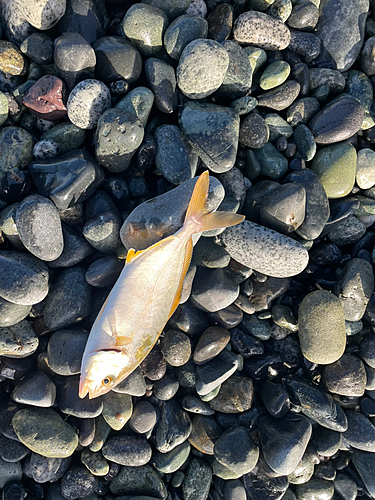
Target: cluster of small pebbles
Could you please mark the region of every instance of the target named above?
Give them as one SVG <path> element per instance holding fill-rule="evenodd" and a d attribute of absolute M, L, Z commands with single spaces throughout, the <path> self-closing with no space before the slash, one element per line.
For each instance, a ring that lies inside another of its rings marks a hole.
<path fill-rule="evenodd" d="M 375 498 L 375 304 L 373 267 L 375 260 L 375 1 L 363 0 L 142 0 L 0 0 L 0 500 L 349 500 Z M 198 175 L 208 168 L 210 175 L 208 209 L 243 213 L 247 218 L 240 225 L 196 235 L 192 262 L 184 281 L 181 302 L 148 358 L 126 379 L 107 395 L 90 400 L 77 397 L 81 359 L 92 324 L 120 273 L 129 249 L 142 250 L 180 229 Z"/>

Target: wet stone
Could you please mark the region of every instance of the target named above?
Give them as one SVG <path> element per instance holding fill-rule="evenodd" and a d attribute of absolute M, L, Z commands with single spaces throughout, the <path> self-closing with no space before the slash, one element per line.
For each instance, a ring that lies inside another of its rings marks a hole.
<path fill-rule="evenodd" d="M 191 147 L 181 134 L 179 127 L 172 125 L 162 125 L 156 129 L 154 134 L 157 146 L 157 151 L 155 159 L 155 164 L 163 177 L 173 184 L 177 185 L 191 178 L 195 175 L 198 159 L 196 155 L 192 151 Z"/>
<path fill-rule="evenodd" d="M 209 404 L 212 409 L 216 411 L 228 414 L 241 413 L 251 408 L 254 393 L 252 380 L 249 378 L 233 375 L 221 385 L 221 387 L 218 393 L 214 398 L 210 400 Z"/>
<path fill-rule="evenodd" d="M 290 415 L 285 417 L 281 420 L 268 416 L 262 417 L 259 423 L 260 437 L 263 452 L 266 463 L 277 473 L 283 475 L 287 475 L 293 472 L 302 458 L 311 436 L 312 428 L 311 424 L 306 417 L 299 415 Z"/>
<path fill-rule="evenodd" d="M 66 114 L 67 110 L 66 105 L 66 92 L 65 85 L 62 80 L 51 75 L 45 75 L 32 85 L 25 94 L 23 98 L 23 103 L 30 111 L 34 115 L 46 120 L 57 120 Z"/>
<path fill-rule="evenodd" d="M 207 19 L 208 25 L 208 38 L 212 39 L 220 43 L 227 39 L 230 35 L 232 30 L 233 20 L 233 7 L 229 4 L 219 4 L 209 15 Z"/>
<path fill-rule="evenodd" d="M 260 94 L 257 98 L 259 106 L 267 108 L 274 110 L 279 111 L 283 110 L 287 108 L 295 101 L 298 96 L 300 92 L 300 84 L 294 80 L 290 80 L 272 89 Z"/>
<path fill-rule="evenodd" d="M 61 492 L 62 496 L 68 500 L 74 500 L 91 495 L 95 491 L 97 484 L 97 480 L 95 476 L 91 474 L 87 468 L 79 465 L 71 467 L 63 478 L 61 482 Z"/>
<path fill-rule="evenodd" d="M 182 332 L 175 330 L 168 330 L 165 334 L 161 341 L 161 350 L 165 359 L 169 365 L 174 366 L 181 366 L 185 364 L 189 359 L 191 354 L 191 343 L 189 337 Z"/>
<path fill-rule="evenodd" d="M 17 210 L 15 221 L 18 233 L 23 244 L 30 252 L 43 261 L 52 261 L 59 257 L 62 253 L 64 244 L 63 239 L 61 223 L 58 211 L 52 202 L 43 196 L 37 195 L 30 195 L 23 200 Z"/>
<path fill-rule="evenodd" d="M 236 226 L 227 229 L 219 236 L 222 242 L 233 259 L 251 268 L 270 276 L 279 277 L 287 277 L 297 274 L 303 270 L 307 265 L 308 255 L 306 250 L 296 242 L 288 237 L 269 229 L 249 221 L 246 221 Z M 247 245 L 247 241 L 252 241 L 251 246 Z"/>
<path fill-rule="evenodd" d="M 88 316 L 90 310 L 91 290 L 85 279 L 85 269 L 78 267 L 74 267 L 65 270 L 61 273 L 53 284 L 50 291 L 43 310 L 43 314 L 44 322 L 50 330 L 58 330 L 77 322 Z"/>
<path fill-rule="evenodd" d="M 238 145 L 239 123 L 239 116 L 230 108 L 209 103 L 187 102 L 183 107 L 180 113 L 179 122 L 182 132 L 192 145 L 194 151 L 201 159 L 209 169 L 216 173 L 222 173 L 228 171 L 234 166 Z"/>
<path fill-rule="evenodd" d="M 80 373 L 81 363 L 83 352 L 87 341 L 88 335 L 87 333 L 80 330 L 62 330 L 54 333 L 50 338 L 47 348 L 47 358 L 49 367 L 58 375 L 69 376 Z"/>
<path fill-rule="evenodd" d="M 15 325 L 27 317 L 31 309 L 31 305 L 18 305 L 10 302 L 0 297 L 0 327 L 6 327 Z"/>
<path fill-rule="evenodd" d="M 111 97 L 108 87 L 103 83 L 98 80 L 92 79 L 86 79 L 76 85 L 70 93 L 67 104 L 68 116 L 71 122 L 75 125 L 83 129 L 92 129 L 96 127 L 101 116 L 106 109 L 110 108 L 111 104 Z"/>
<path fill-rule="evenodd" d="M 190 444 L 199 451 L 207 455 L 214 455 L 214 444 L 222 433 L 222 428 L 217 423 L 214 417 L 201 415 L 195 415 L 192 420 L 192 430 L 188 439 Z"/>
<path fill-rule="evenodd" d="M 139 401 L 135 406 L 130 418 L 129 425 L 132 430 L 140 434 L 144 434 L 152 430 L 157 420 L 157 414 L 155 409 L 153 405 L 147 401 Z"/>
<path fill-rule="evenodd" d="M 281 22 L 261 12 L 249 11 L 240 15 L 235 21 L 233 33 L 234 38 L 239 44 L 253 45 L 272 51 L 285 49 L 288 45 L 290 40 L 290 33 L 288 28 Z"/>
<path fill-rule="evenodd" d="M 155 105 L 161 112 L 169 114 L 174 112 L 177 107 L 177 85 L 174 67 L 159 59 L 155 58 L 148 58 L 145 64 L 145 72 L 146 78 L 155 98 Z"/>
<path fill-rule="evenodd" d="M 256 111 L 247 115 L 245 119 L 241 122 L 239 137 L 240 142 L 246 146 L 254 149 L 258 149 L 263 147 L 267 142 L 269 138 L 269 129 L 265 121 Z"/>
<path fill-rule="evenodd" d="M 126 36 L 136 47 L 140 51 L 142 55 L 151 56 L 158 53 L 163 48 L 163 38 L 165 31 L 168 26 L 168 19 L 166 14 L 159 8 L 143 4 L 135 4 L 129 8 L 121 24 L 123 30 Z"/>
<path fill-rule="evenodd" d="M 156 468 L 158 472 L 169 474 L 174 472 L 178 470 L 186 461 L 189 455 L 191 447 L 188 441 L 186 441 L 180 445 L 179 445 L 169 452 L 165 453 L 155 452 L 152 457 L 152 465 Z"/>
<path fill-rule="evenodd" d="M 55 40 L 54 47 L 54 61 L 57 73 L 66 83 L 70 90 L 82 80 L 93 77 L 96 63 L 96 56 L 94 50 L 81 34 L 72 30 L 74 32 L 67 32 Z"/>
<path fill-rule="evenodd" d="M 38 338 L 35 334 L 29 322 L 25 320 L 23 320 L 15 325 L 0 328 L 0 355 L 11 358 L 24 358 L 30 356 L 37 350 L 39 343 Z"/>
<path fill-rule="evenodd" d="M 158 451 L 165 453 L 173 449 L 187 439 L 191 431 L 191 421 L 187 413 L 181 409 L 178 403 L 172 400 L 173 401 L 161 401 L 159 409 L 159 419 L 156 426 L 155 435 L 155 445 Z"/>
<path fill-rule="evenodd" d="M 290 405 L 289 396 L 287 392 L 280 384 L 276 384 L 272 382 L 267 382 L 263 384 L 260 390 L 260 395 L 264 405 L 272 417 L 282 418 L 286 415 L 289 410 Z"/>
<path fill-rule="evenodd" d="M 98 251 L 105 254 L 114 254 L 116 251 L 120 244 L 120 238 L 119 234 L 121 223 L 120 218 L 113 212 L 109 211 L 102 213 L 87 221 L 83 228 L 83 235 L 89 244 Z"/>
<path fill-rule="evenodd" d="M 206 500 L 208 496 L 210 485 L 211 485 L 212 473 L 211 467 L 205 461 L 194 458 L 190 463 L 189 467 L 182 485 L 183 496 L 185 500 Z"/>
<path fill-rule="evenodd" d="M 96 61 L 95 73 L 97 78 L 107 84 L 117 80 L 125 79 L 130 84 L 136 83 L 142 71 L 142 60 L 140 55 L 133 45 L 123 38 L 118 36 L 107 36 L 98 39 L 93 45 L 96 57 Z"/>
<path fill-rule="evenodd" d="M 184 48 L 180 58 L 176 73 L 178 86 L 184 95 L 191 99 L 201 99 L 210 95 L 218 89 L 223 82 L 229 63 L 229 56 L 224 47 L 214 40 L 199 39 L 191 42 Z"/>
<path fill-rule="evenodd" d="M 194 361 L 197 365 L 206 363 L 211 360 L 221 352 L 226 346 L 230 339 L 229 331 L 220 327 L 212 326 L 205 330 L 202 334 L 195 348 L 193 356 Z"/>
<path fill-rule="evenodd" d="M 23 444 L 36 453 L 51 458 L 65 458 L 71 455 L 77 446 L 78 442 L 78 438 L 73 428 L 66 422 L 52 409 L 39 409 L 23 409 L 16 413 L 12 420 L 12 424 L 18 437 Z"/>
<path fill-rule="evenodd" d="M 184 14 L 184 15 L 177 17 L 168 27 L 165 32 L 164 39 L 164 46 L 169 56 L 176 60 L 180 58 L 182 52 L 188 43 L 192 42 L 193 40 L 206 38 L 208 29 L 207 21 L 203 18 L 192 14 Z M 210 38 L 215 39 L 214 37 L 210 36 Z M 215 40 L 220 42 L 223 40 Z"/>
<path fill-rule="evenodd" d="M 50 407 L 54 405 L 56 394 L 56 387 L 48 375 L 39 371 L 37 371 L 31 375 L 28 375 L 19 382 L 14 389 L 11 395 L 11 397 L 15 402 L 40 407 Z"/>
<path fill-rule="evenodd" d="M 154 96 L 150 89 L 140 86 L 132 90 L 113 106 L 117 109 L 121 109 L 130 113 L 136 116 L 142 124 L 143 127 L 145 127 L 154 102 Z"/>
<path fill-rule="evenodd" d="M 151 448 L 145 439 L 134 436 L 116 436 L 106 441 L 103 447 L 102 452 L 105 458 L 121 465 L 130 466 L 137 466 L 145 465 L 151 458 Z"/>
<path fill-rule="evenodd" d="M 129 467 L 125 466 L 121 467 L 120 471 L 114 479 L 110 483 L 110 491 L 115 495 L 131 495 L 136 496 L 141 495 L 145 495 L 162 500 L 166 500 L 167 496 L 167 490 L 162 480 L 156 472 L 148 465 L 133 467 Z"/>
<path fill-rule="evenodd" d="M 319 17 L 319 8 L 312 2 L 305 2 L 301 4 L 294 5 L 293 9 L 290 15 L 287 20 L 287 23 L 289 27 L 303 31 L 311 31 L 316 25 L 318 21 Z"/>
<path fill-rule="evenodd" d="M 214 450 L 214 455 L 217 461 L 231 470 L 235 473 L 240 474 L 245 474 L 251 471 L 255 466 L 259 457 L 259 451 L 258 447 L 252 439 L 247 429 L 240 426 L 233 426 L 222 434 L 215 443 Z"/>
<path fill-rule="evenodd" d="M 70 458 L 51 458 L 45 457 L 36 453 L 31 453 L 30 457 L 26 461 L 24 469 L 24 473 L 26 476 L 31 478 L 36 482 L 41 484 L 56 481 L 64 476 L 70 465 Z"/>

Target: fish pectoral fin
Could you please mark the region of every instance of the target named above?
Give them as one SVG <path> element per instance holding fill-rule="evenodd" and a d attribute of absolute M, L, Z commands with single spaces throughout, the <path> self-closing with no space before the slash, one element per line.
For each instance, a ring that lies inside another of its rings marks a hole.
<path fill-rule="evenodd" d="M 126 264 L 130 263 L 131 262 L 138 256 L 143 253 L 147 251 L 149 251 L 161 245 L 167 238 L 164 238 L 164 239 L 157 242 L 151 246 L 143 250 L 140 250 L 136 251 L 132 248 L 128 251 L 126 259 Z"/>
<path fill-rule="evenodd" d="M 180 279 L 175 297 L 169 314 L 168 319 L 172 316 L 179 304 L 181 298 L 183 282 L 190 264 L 193 250 L 193 245 L 191 237 L 186 244 L 184 260 Z"/>
<path fill-rule="evenodd" d="M 133 339 L 132 337 L 121 336 L 117 336 L 115 337 L 116 343 L 116 347 L 121 347 L 126 346 L 132 343 Z"/>

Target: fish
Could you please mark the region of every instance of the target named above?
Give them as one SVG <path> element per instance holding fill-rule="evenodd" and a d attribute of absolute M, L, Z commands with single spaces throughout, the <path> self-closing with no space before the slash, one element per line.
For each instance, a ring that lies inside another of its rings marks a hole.
<path fill-rule="evenodd" d="M 215 211 L 209 212 L 206 208 L 210 174 L 206 171 L 201 174 L 196 182 L 187 210 L 182 228 L 172 235 L 165 238 L 144 250 L 138 251 L 129 249 L 124 268 L 102 307 L 91 329 L 82 358 L 79 392 L 79 397 L 83 399 L 87 395 L 92 399 L 108 393 L 133 372 L 147 356 L 157 341 L 169 319 L 179 305 L 183 282 L 191 261 L 193 248 L 192 236 L 197 233 L 238 224 L 244 220 L 244 216 L 235 213 Z"/>

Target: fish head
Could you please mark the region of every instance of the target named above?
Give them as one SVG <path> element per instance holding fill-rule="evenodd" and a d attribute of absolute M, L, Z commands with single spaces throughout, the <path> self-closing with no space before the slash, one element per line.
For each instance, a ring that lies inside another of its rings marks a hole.
<path fill-rule="evenodd" d="M 110 391 L 119 382 L 118 378 L 129 361 L 129 356 L 123 351 L 112 349 L 97 351 L 89 354 L 83 362 L 82 367 L 79 388 L 79 397 L 83 399 L 88 394 L 90 399 L 103 395 Z"/>

